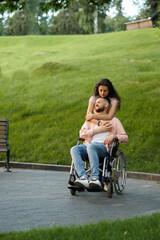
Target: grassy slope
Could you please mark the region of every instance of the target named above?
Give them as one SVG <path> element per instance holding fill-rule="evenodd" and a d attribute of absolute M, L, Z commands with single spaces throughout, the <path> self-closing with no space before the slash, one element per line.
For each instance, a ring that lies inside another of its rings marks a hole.
<path fill-rule="evenodd" d="M 160 240 L 160 214 L 158 213 L 150 216 L 135 217 L 131 219 L 122 220 L 118 220 L 110 222 L 100 222 L 97 224 L 91 224 L 83 226 L 61 227 L 57 227 L 39 230 L 32 230 L 25 232 L 12 232 L 4 234 L 5 233 L 0 233 L 0 239 L 3 240 L 43 240 L 45 239 L 50 240 L 77 240 L 75 239 L 82 240 L 112 240 Z"/>
<path fill-rule="evenodd" d="M 71 161 L 69 153 L 70 147 L 75 145 L 79 130 L 84 120 L 89 98 L 92 94 L 95 83 L 100 79 L 105 77 L 110 79 L 119 93 L 122 99 L 122 108 L 116 115 L 122 122 L 129 137 L 129 142 L 120 148 L 127 154 L 128 170 L 160 173 L 160 153 L 157 147 L 160 138 L 159 134 L 160 130 L 159 123 L 159 100 L 160 84 L 159 86 L 160 73 L 159 69 L 160 63 L 160 31 L 157 29 L 144 29 L 146 30 L 129 31 L 105 34 L 80 36 L 35 36 L 13 37 L 0 37 L 0 66 L 1 70 L 0 77 L 0 111 L 1 109 L 0 118 L 9 118 L 10 122 L 10 134 L 11 156 L 11 161 L 19 161 L 49 163 L 58 164 L 70 164 Z"/>

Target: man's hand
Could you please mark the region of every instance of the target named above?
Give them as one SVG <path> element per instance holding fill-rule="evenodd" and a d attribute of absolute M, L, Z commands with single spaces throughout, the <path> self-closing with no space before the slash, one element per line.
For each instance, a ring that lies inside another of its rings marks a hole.
<path fill-rule="evenodd" d="M 112 143 L 113 139 L 118 137 L 114 134 L 111 135 L 106 137 L 104 141 L 104 144 L 107 145 L 111 143 Z"/>
<path fill-rule="evenodd" d="M 93 135 L 100 133 L 107 132 L 108 130 L 109 129 L 105 126 L 101 126 L 101 127 L 94 128 L 93 131 Z"/>

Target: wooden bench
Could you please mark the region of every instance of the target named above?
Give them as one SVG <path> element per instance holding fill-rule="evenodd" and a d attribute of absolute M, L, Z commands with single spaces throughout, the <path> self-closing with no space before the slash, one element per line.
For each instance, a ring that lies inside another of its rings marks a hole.
<path fill-rule="evenodd" d="M 9 172 L 9 163 L 10 153 L 10 149 L 8 141 L 9 137 L 9 120 L 7 119 L 0 119 L 0 152 L 2 152 L 6 153 L 6 164 L 7 172 Z"/>

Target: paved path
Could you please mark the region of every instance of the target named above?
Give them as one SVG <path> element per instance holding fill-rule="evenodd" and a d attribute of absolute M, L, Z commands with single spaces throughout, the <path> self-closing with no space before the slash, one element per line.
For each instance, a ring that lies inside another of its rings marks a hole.
<path fill-rule="evenodd" d="M 160 212 L 160 184 L 156 182 L 133 179 L 127 179 L 127 185 L 123 194 L 119 196 L 114 193 L 113 198 L 109 199 L 106 196 L 105 192 L 94 193 L 84 192 L 78 193 L 77 196 L 71 196 L 67 185 L 69 173 L 65 172 L 16 169 L 12 169 L 11 173 L 4 172 L 4 169 L 0 168 L 0 231 L 12 231 L 27 230 L 33 228 L 60 225 L 85 224 L 93 222 L 97 222 L 104 219 L 109 220 L 119 218 L 123 219 L 127 217 L 131 217 L 136 215 L 149 214 Z"/>

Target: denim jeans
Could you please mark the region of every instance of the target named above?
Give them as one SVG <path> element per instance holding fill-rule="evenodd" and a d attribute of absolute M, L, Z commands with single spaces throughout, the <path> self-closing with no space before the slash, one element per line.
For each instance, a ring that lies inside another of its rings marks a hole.
<path fill-rule="evenodd" d="M 91 179 L 99 179 L 99 158 L 103 158 L 108 155 L 108 153 L 106 147 L 103 143 L 90 143 L 88 146 L 84 145 L 85 144 L 75 146 L 71 148 L 71 151 L 70 151 L 72 159 L 76 169 L 77 173 L 79 177 L 83 177 L 81 176 L 87 177 L 87 175 L 84 166 L 83 159 L 88 159 L 90 163 L 91 171 Z"/>

